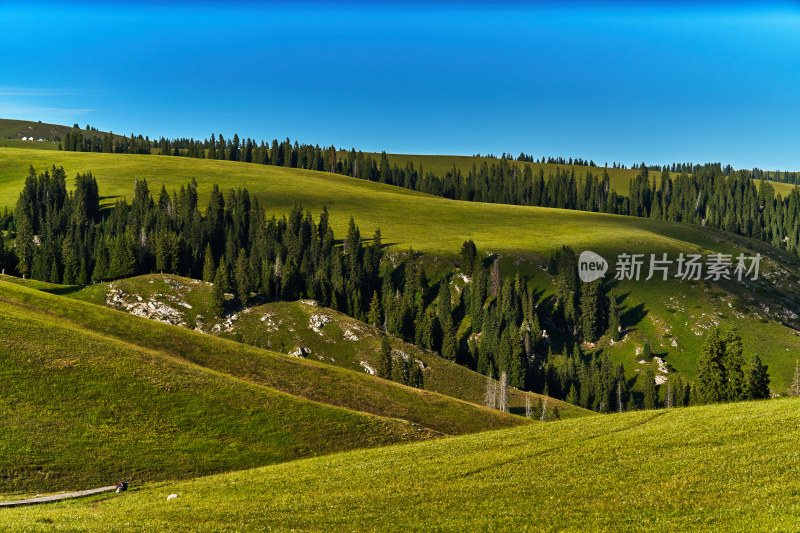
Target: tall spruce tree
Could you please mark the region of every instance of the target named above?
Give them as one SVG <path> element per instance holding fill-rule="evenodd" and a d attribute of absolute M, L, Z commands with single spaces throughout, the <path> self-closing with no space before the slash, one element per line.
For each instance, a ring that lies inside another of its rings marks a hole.
<path fill-rule="evenodd" d="M 207 244 L 205 249 L 203 269 L 203 281 L 209 283 L 213 283 L 214 279 L 216 276 L 216 267 L 214 262 L 213 255 L 210 244 Z"/>
<path fill-rule="evenodd" d="M 244 249 L 240 249 L 235 266 L 235 274 L 236 290 L 238 301 L 242 306 L 246 306 L 249 300 L 252 288 L 251 278 L 249 270 L 249 261 L 246 253 Z"/>
<path fill-rule="evenodd" d="M 770 398 L 770 391 L 769 387 L 770 379 L 768 373 L 768 366 L 762 363 L 758 355 L 754 354 L 750 359 L 747 369 L 747 393 L 749 399 L 765 399 Z"/>
<path fill-rule="evenodd" d="M 215 316 L 220 318 L 224 316 L 225 306 L 225 301 L 224 286 L 226 283 L 225 276 L 225 272 L 223 268 L 218 269 L 215 277 L 211 299 L 211 309 Z"/>
<path fill-rule="evenodd" d="M 698 365 L 698 390 L 701 401 L 705 403 L 713 403 L 723 401 L 727 398 L 728 384 L 726 370 L 724 365 L 726 354 L 724 341 L 720 338 L 719 331 L 715 328 L 708 335 L 703 345 Z"/>
<path fill-rule="evenodd" d="M 734 327 L 728 334 L 725 340 L 725 365 L 728 382 L 727 395 L 727 400 L 732 401 L 738 401 L 746 399 L 747 395 L 747 386 L 744 371 L 744 365 L 743 346 L 741 336 L 737 328 Z"/>
<path fill-rule="evenodd" d="M 388 337 L 382 335 L 381 340 L 377 368 L 377 375 L 385 379 L 391 379 L 392 373 L 392 349 Z"/>

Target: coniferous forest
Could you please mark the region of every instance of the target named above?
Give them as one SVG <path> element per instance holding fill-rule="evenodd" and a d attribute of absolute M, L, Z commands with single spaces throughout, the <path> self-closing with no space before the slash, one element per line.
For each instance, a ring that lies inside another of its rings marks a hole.
<path fill-rule="evenodd" d="M 368 239 L 362 236 L 352 216 L 344 239 L 336 240 L 325 209 L 317 218 L 297 205 L 281 218 L 269 217 L 246 189 L 222 191 L 215 185 L 204 211 L 199 207 L 196 182 L 188 183 L 178 191 L 151 192 L 145 179 L 136 182 L 130 204 L 120 199 L 109 209 L 101 210 L 99 185 L 90 173 L 76 175 L 73 191 L 67 192 L 67 177 L 62 167 L 38 174 L 31 168 L 13 214 L 3 215 L 3 227 L 14 227 L 17 233 L 13 249 L 0 243 L 0 268 L 42 281 L 81 285 L 154 272 L 174 273 L 214 283 L 214 306 L 220 316 L 255 299 L 295 300 L 307 297 L 493 378 L 505 375 L 510 386 L 543 393 L 602 413 L 635 407 L 656 408 L 658 400 L 653 375 L 645 376 L 644 395 L 633 397 L 622 365 L 614 365 L 606 355 L 584 354 L 582 343 L 593 343 L 605 334 L 617 341 L 623 328 L 616 296 L 607 293 L 602 279 L 588 284 L 578 280 L 577 255 L 566 246 L 552 254 L 547 270 L 557 289 L 548 314 L 524 278 L 503 276 L 498 259 L 482 256 L 472 240 L 462 244 L 459 267 L 465 283 L 455 288 L 453 269 L 436 283 L 431 282 L 418 255 L 410 251 L 396 264 L 385 260 L 379 229 Z M 759 360 L 741 361 L 741 340 L 735 330 L 722 340 L 716 331 L 707 338 L 697 385 L 671 378 L 666 396 L 669 406 L 768 397 L 768 370 Z M 545 330 L 556 331 L 567 339 L 560 353 L 555 354 Z M 644 205 L 640 195 L 633 198 L 653 211 L 661 203 L 657 194 Z M 421 376 L 410 376 L 405 383 L 423 387 Z M 234 294 L 233 303 L 226 300 L 225 293 Z M 381 374 L 392 377 L 388 366 Z"/>
<path fill-rule="evenodd" d="M 611 189 L 607 170 L 580 158 L 540 158 L 540 162 L 561 165 L 552 173 L 536 172 L 526 164 L 521 170 L 513 161 L 536 162 L 535 157 L 521 153 L 516 159 L 507 153 L 490 164 L 485 161 L 466 172 L 455 168 L 438 176 L 409 161 L 405 166 L 391 165 L 385 152 L 377 160 L 354 149 L 344 153 L 333 146 L 325 147 L 274 140 L 269 145 L 249 138 L 242 141 L 237 134 L 230 139 L 211 134 L 211 140 L 180 139 L 151 141 L 140 136 L 120 137 L 107 134 L 102 137 L 76 128 L 60 145 L 66 150 L 96 152 L 148 154 L 156 147 L 162 155 L 215 159 L 332 172 L 372 181 L 394 185 L 451 199 L 470 201 L 537 206 L 619 214 L 705 225 L 760 240 L 800 255 L 800 192 L 794 190 L 785 197 L 775 193 L 770 180 L 798 184 L 797 173 L 765 172 L 759 169 L 736 171 L 730 165 L 710 164 L 632 165 L 640 171 L 630 183 L 627 196 Z M 578 175 L 572 165 L 582 165 L 590 168 Z"/>

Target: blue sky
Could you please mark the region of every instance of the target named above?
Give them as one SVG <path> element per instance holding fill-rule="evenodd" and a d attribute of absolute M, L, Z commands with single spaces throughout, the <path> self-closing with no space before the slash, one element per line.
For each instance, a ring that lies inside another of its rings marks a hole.
<path fill-rule="evenodd" d="M 208 137 L 212 132 L 271 140 L 275 137 L 374 151 L 463 154 L 504 152 L 585 157 L 601 164 L 614 161 L 659 163 L 721 161 L 738 167 L 800 170 L 800 8 L 797 3 L 554 3 L 396 3 L 375 7 L 365 3 L 240 4 L 194 3 L 124 3 L 110 9 L 98 3 L 54 3 L 0 4 L 0 117 L 86 125 L 125 134 Z"/>

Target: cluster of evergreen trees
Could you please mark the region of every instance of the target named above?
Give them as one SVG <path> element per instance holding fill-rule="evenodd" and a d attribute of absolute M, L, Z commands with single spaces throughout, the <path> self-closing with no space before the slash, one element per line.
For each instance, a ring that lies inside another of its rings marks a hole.
<path fill-rule="evenodd" d="M 421 368 L 419 362 L 410 357 L 405 357 L 401 355 L 394 355 L 388 339 L 388 337 L 381 337 L 381 344 L 378 363 L 376 370 L 376 374 L 380 377 L 400 383 L 418 388 L 424 388 L 424 376 Z"/>
<path fill-rule="evenodd" d="M 800 254 L 800 193 L 796 187 L 785 198 L 775 192 L 773 186 L 765 180 L 758 182 L 752 180 L 749 171 L 740 171 L 727 177 L 717 165 L 704 167 L 694 174 L 682 174 L 673 179 L 667 172 L 662 172 L 658 180 L 652 180 L 647 170 L 642 170 L 631 183 L 624 214 L 705 225 L 761 240 L 775 246 Z"/>
<path fill-rule="evenodd" d="M 140 136 L 136 137 L 132 134 L 129 138 L 107 134 L 100 137 L 94 133 L 84 133 L 83 130 L 77 128 L 66 133 L 63 141 L 59 143 L 59 150 L 85 152 L 136 154 L 151 154 L 152 143 L 148 138 Z"/>
<path fill-rule="evenodd" d="M 224 196 L 214 185 L 204 216 L 198 209 L 196 183 L 190 183 L 170 195 L 163 186 L 154 200 L 145 179 L 136 182 L 132 202 L 118 201 L 104 217 L 100 216 L 97 184 L 91 174 L 78 174 L 74 192 L 67 193 L 63 168 L 38 175 L 32 168 L 15 209 L 17 271 L 21 274 L 56 283 L 85 283 L 159 271 L 212 280 L 220 278 L 223 289 L 235 292 L 240 303 L 245 304 L 253 292 L 269 297 L 293 300 L 302 297 L 315 298 L 325 305 L 365 320 L 371 294 L 380 289 L 379 270 L 382 254 L 380 232 L 376 232 L 370 244 L 365 246 L 353 220 L 342 247 L 336 246 L 326 210 L 317 222 L 297 204 L 286 217 L 267 219 L 257 200 L 251 200 L 247 190 L 230 191 Z"/>
<path fill-rule="evenodd" d="M 734 327 L 725 337 L 721 336 L 719 330 L 715 328 L 708 335 L 703 345 L 698 367 L 697 403 L 710 403 L 770 398 L 768 368 L 761 361 L 758 355 L 754 354 L 745 363 L 741 336 Z"/>

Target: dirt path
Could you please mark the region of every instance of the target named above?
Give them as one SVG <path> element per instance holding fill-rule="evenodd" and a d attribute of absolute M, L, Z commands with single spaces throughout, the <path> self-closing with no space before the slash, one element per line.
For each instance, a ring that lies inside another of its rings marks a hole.
<path fill-rule="evenodd" d="M 0 508 L 7 507 L 12 507 L 24 505 L 29 505 L 52 502 L 57 501 L 101 493 L 115 490 L 117 486 L 108 486 L 106 487 L 98 488 L 75 492 L 58 494 L 21 500 L 5 502 L 0 502 Z"/>

